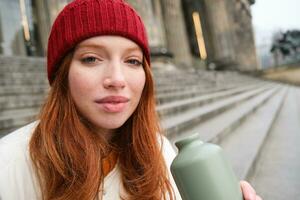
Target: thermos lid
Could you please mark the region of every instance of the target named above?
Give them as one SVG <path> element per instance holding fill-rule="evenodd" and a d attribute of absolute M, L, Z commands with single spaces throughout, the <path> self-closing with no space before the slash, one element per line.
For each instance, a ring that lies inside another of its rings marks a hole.
<path fill-rule="evenodd" d="M 199 135 L 200 134 L 197 133 L 193 134 L 187 137 L 176 142 L 175 143 L 175 144 L 178 149 L 179 150 L 180 150 L 185 146 L 190 143 L 197 140 L 198 142 L 203 143 L 203 142 L 199 140 Z"/>

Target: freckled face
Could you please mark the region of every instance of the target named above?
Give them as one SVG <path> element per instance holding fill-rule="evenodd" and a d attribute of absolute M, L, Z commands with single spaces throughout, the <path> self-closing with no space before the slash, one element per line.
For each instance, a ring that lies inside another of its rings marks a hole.
<path fill-rule="evenodd" d="M 139 46 L 131 40 L 117 36 L 98 36 L 82 41 L 76 48 L 71 62 L 68 79 L 71 95 L 79 112 L 88 120 L 99 129 L 99 132 L 110 135 L 116 129 L 122 126 L 135 110 L 139 102 L 145 83 L 145 74 L 142 63 L 143 59 L 143 53 Z"/>

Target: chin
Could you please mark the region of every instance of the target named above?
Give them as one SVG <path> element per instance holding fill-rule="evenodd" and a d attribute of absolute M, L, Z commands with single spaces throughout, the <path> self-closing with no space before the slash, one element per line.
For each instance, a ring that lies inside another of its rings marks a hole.
<path fill-rule="evenodd" d="M 102 128 L 100 129 L 105 129 L 109 130 L 116 129 L 120 128 L 126 121 L 119 122 L 113 121 L 115 122 L 107 123 L 95 123 L 96 126 Z"/>

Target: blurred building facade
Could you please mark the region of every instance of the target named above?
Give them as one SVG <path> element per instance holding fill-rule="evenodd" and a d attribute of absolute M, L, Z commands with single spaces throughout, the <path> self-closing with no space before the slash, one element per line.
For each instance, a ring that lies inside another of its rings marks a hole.
<path fill-rule="evenodd" d="M 252 27 L 250 7 L 255 0 L 150 0 L 127 0 L 140 14 L 145 22 L 149 37 L 152 55 L 158 57 L 172 57 L 172 59 L 179 67 L 192 66 L 194 60 L 200 59 L 208 63 L 215 63 L 220 66 L 234 68 L 241 70 L 257 70 L 257 63 L 254 39 Z M 44 56 L 46 51 L 46 44 L 51 25 L 57 14 L 69 0 L 0 0 L 0 54 L 5 55 L 40 56 Z"/>

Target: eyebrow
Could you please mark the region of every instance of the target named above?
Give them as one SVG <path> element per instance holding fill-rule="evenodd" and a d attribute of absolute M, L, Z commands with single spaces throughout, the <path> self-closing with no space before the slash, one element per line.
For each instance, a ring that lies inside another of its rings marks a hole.
<path fill-rule="evenodd" d="M 96 44 L 79 44 L 76 48 L 76 49 L 85 48 L 106 48 L 104 46 Z"/>

